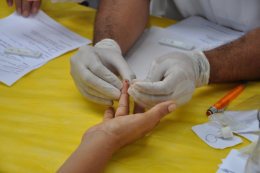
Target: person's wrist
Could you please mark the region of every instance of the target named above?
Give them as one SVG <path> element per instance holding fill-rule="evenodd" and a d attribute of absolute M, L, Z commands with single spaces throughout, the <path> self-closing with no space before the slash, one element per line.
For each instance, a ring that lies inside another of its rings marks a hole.
<path fill-rule="evenodd" d="M 99 130 L 97 131 L 87 132 L 83 135 L 82 140 L 80 145 L 92 145 L 96 148 L 100 148 L 102 151 L 110 153 L 112 155 L 120 149 L 120 147 L 118 144 L 116 139 L 110 135 L 108 135 L 108 133 L 101 130 Z"/>
<path fill-rule="evenodd" d="M 120 54 L 122 54 L 122 53 L 121 49 L 119 45 L 115 40 L 111 39 L 104 39 L 102 40 L 97 43 L 96 43 L 94 47 L 100 48 L 111 49 L 115 50 L 116 51 Z"/>
<path fill-rule="evenodd" d="M 196 79 L 196 88 L 204 86 L 208 84 L 209 80 L 210 66 L 209 62 L 207 58 L 202 51 L 193 51 L 185 53 L 191 58 L 197 62 L 194 65 L 198 67 L 198 77 Z"/>

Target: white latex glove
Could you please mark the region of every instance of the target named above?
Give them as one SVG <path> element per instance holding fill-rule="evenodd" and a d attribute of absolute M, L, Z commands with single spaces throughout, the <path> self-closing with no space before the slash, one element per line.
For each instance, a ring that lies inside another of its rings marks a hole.
<path fill-rule="evenodd" d="M 75 55 L 71 57 L 70 61 L 71 65 L 71 71 L 70 71 L 76 86 L 82 95 L 87 99 L 94 102 L 101 104 L 110 106 L 113 105 L 113 100 L 118 100 L 120 96 L 120 91 L 124 85 L 115 74 L 119 74 L 123 79 L 127 79 L 131 81 L 135 79 L 135 75 L 129 67 L 121 54 L 121 50 L 118 44 L 114 40 L 108 39 L 104 39 L 95 45 L 94 47 L 86 45 L 79 48 Z"/>
<path fill-rule="evenodd" d="M 52 3 L 63 2 L 71 1 L 72 2 L 77 3 L 81 3 L 86 0 L 51 0 Z"/>
<path fill-rule="evenodd" d="M 155 59 L 152 63 L 150 67 L 149 72 L 145 80 L 141 81 L 133 80 L 133 85 L 129 88 L 128 92 L 134 100 L 142 106 L 149 109 L 159 103 L 172 100 L 177 102 L 178 106 L 181 106 L 190 101 L 191 98 L 195 89 L 195 88 L 203 86 L 208 84 L 210 67 L 208 61 L 203 52 L 197 51 L 199 52 L 174 52 L 167 54 Z"/>

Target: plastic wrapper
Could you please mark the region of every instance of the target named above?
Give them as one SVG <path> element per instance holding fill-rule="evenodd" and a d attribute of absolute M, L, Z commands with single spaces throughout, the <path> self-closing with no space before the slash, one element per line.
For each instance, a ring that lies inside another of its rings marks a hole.
<path fill-rule="evenodd" d="M 223 113 L 217 113 L 213 114 L 208 117 L 210 121 L 214 121 L 219 123 L 223 126 L 225 127 L 230 126 L 231 129 L 234 130 L 239 130 L 243 129 L 247 127 L 247 125 L 240 122 L 235 118 L 229 115 L 227 115 Z"/>

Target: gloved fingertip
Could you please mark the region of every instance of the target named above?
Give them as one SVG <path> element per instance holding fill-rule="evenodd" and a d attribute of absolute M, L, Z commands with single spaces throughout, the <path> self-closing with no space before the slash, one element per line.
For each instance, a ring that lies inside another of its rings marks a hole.
<path fill-rule="evenodd" d="M 132 82 L 133 85 L 135 82 L 141 82 L 141 80 L 137 79 L 133 79 Z"/>
<path fill-rule="evenodd" d="M 139 86 L 136 82 L 133 86 L 134 88 L 140 91 L 141 89 L 140 84 Z"/>
<path fill-rule="evenodd" d="M 128 89 L 127 91 L 130 96 L 131 94 L 132 90 L 131 92 L 132 86 L 132 84 Z"/>

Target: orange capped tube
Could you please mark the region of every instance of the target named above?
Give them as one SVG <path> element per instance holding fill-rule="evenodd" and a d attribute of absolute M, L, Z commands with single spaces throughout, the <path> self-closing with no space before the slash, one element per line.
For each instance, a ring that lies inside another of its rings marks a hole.
<path fill-rule="evenodd" d="M 206 113 L 207 115 L 208 116 L 215 113 L 224 111 L 224 109 L 228 104 L 231 101 L 236 97 L 242 92 L 246 85 L 246 83 L 245 83 L 243 84 L 242 84 L 238 86 L 231 91 L 217 102 L 212 106 L 208 109 Z"/>

